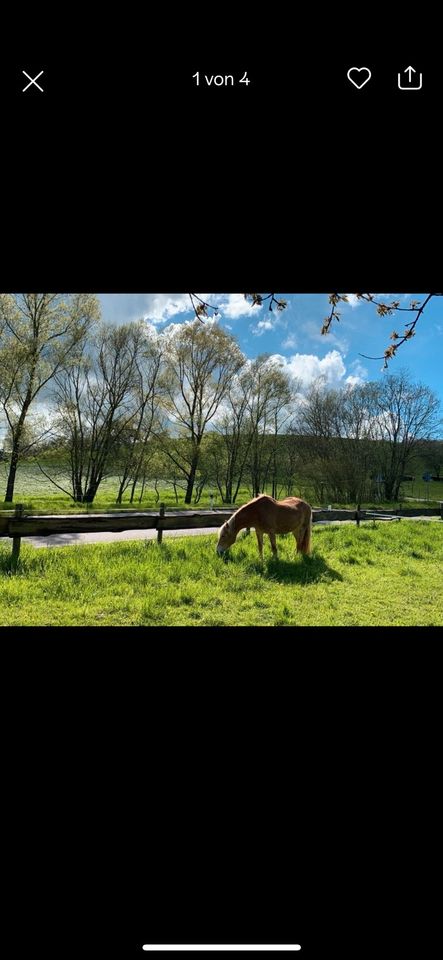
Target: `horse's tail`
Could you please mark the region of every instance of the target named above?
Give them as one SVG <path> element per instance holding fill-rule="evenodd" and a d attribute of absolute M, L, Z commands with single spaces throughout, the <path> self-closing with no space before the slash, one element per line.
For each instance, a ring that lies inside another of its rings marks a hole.
<path fill-rule="evenodd" d="M 312 511 L 309 506 L 309 512 L 306 520 L 306 524 L 302 539 L 301 538 L 299 549 L 302 554 L 310 555 L 311 551 L 311 543 L 312 521 Z"/>

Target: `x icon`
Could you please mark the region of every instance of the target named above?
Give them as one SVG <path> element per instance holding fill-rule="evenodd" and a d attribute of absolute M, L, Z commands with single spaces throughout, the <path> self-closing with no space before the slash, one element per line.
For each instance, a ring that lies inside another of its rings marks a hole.
<path fill-rule="evenodd" d="M 25 76 L 30 81 L 21 92 L 25 92 L 31 85 L 35 85 L 41 92 L 44 92 L 42 87 L 35 81 L 45 72 L 42 70 L 32 79 L 26 71 L 22 70 L 22 72 Z"/>

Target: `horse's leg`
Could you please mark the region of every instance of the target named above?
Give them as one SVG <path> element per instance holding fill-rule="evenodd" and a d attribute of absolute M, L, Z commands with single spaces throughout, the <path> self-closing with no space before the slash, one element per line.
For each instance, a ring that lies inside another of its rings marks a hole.
<path fill-rule="evenodd" d="M 270 539 L 273 556 L 276 557 L 278 556 L 277 549 L 276 541 L 276 537 L 275 533 L 269 533 L 269 537 Z"/>
<path fill-rule="evenodd" d="M 293 533 L 296 544 L 296 554 L 298 553 L 299 549 L 299 540 L 296 532 L 294 531 Z"/>
<path fill-rule="evenodd" d="M 258 545 L 259 552 L 261 560 L 263 561 L 263 535 L 262 531 L 256 528 L 256 533 Z"/>

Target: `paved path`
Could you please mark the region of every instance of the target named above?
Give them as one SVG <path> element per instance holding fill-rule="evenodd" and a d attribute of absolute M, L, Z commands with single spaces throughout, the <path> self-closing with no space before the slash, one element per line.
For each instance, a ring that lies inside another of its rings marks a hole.
<path fill-rule="evenodd" d="M 44 537 L 29 537 L 23 538 L 23 543 L 28 543 L 37 548 L 46 547 L 55 547 L 84 544 L 157 539 L 157 530 L 129 530 L 118 533 L 109 532 L 97 533 L 61 534 Z M 209 527 L 207 528 L 196 528 L 184 530 L 163 530 L 163 538 L 174 537 L 182 537 L 204 535 L 216 535 L 219 528 Z M 400 522 L 424 520 L 442 522 L 439 516 L 431 517 L 425 516 L 423 517 L 402 517 Z M 355 525 L 355 520 L 347 520 L 343 521 L 318 521 L 314 526 L 351 524 Z M 11 543 L 10 538 L 0 538 L 0 542 Z M 367 520 L 360 523 L 372 523 L 372 520 Z M 389 521 L 395 523 L 399 521 Z"/>
<path fill-rule="evenodd" d="M 116 533 L 112 532 L 71 534 L 58 534 L 50 536 L 32 537 L 23 538 L 22 543 L 28 543 L 37 548 L 44 547 L 66 546 L 70 545 L 126 541 L 131 540 L 139 540 L 156 539 L 157 533 L 156 529 L 146 530 L 129 530 Z M 163 539 L 172 536 L 189 536 L 209 534 L 216 534 L 218 528 L 210 527 L 206 528 L 196 528 L 185 530 L 163 530 Z M 8 538 L 4 538 L 0 542 L 12 541 Z"/>

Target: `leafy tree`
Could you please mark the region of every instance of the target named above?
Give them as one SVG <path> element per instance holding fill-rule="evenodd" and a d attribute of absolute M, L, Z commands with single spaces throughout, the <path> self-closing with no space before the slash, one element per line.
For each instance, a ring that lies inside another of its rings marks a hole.
<path fill-rule="evenodd" d="M 248 461 L 248 470 L 251 481 L 252 495 L 256 496 L 263 491 L 271 473 L 274 488 L 276 472 L 276 438 L 280 430 L 290 415 L 290 406 L 298 386 L 290 381 L 289 374 L 266 354 L 262 354 L 251 362 L 242 380 L 247 386 L 248 395 L 246 431 L 249 438 Z"/>
<path fill-rule="evenodd" d="M 0 294 L 0 403 L 9 429 L 10 451 L 9 470 L 5 498 L 5 502 L 12 502 L 17 469 L 20 458 L 30 449 L 25 433 L 25 425 L 30 411 L 36 399 L 57 374 L 70 366 L 76 352 L 100 314 L 98 299 L 90 294 L 63 295 L 59 294 Z"/>
<path fill-rule="evenodd" d="M 167 358 L 167 371 L 166 396 L 164 403 L 169 419 L 177 434 L 176 441 L 171 440 L 167 448 L 167 452 L 176 469 L 187 479 L 185 503 L 191 503 L 199 463 L 202 441 L 209 423 L 213 420 L 233 378 L 244 363 L 244 358 L 235 339 L 231 335 L 216 324 L 202 326 L 196 321 L 173 327 L 165 333 L 165 354 Z"/>

